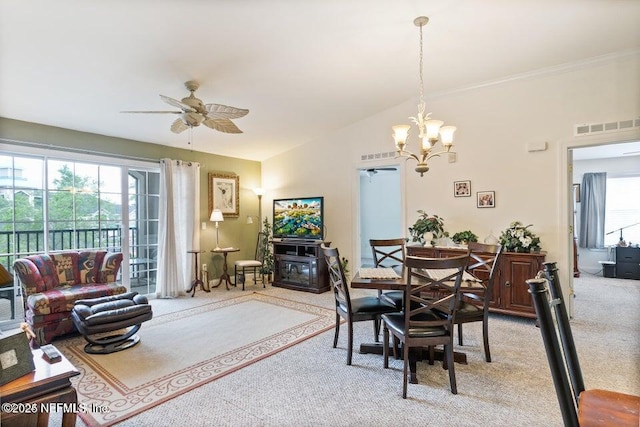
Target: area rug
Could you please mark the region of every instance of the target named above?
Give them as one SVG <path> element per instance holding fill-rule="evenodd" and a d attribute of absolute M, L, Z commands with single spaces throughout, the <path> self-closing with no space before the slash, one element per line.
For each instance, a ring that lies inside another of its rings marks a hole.
<path fill-rule="evenodd" d="M 132 348 L 107 355 L 91 355 L 83 352 L 86 343 L 81 336 L 55 343 L 57 347 L 82 373 L 71 380 L 77 391 L 81 410 L 79 415 L 89 426 L 109 426 L 200 386 L 261 360 L 333 327 L 335 320 L 335 311 L 325 308 L 258 293 L 253 293 L 157 317 L 143 324 L 139 334 L 142 342 Z"/>

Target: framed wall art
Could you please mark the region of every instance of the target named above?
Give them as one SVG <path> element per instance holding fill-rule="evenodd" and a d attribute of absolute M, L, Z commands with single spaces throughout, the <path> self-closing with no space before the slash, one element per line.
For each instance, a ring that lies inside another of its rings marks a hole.
<path fill-rule="evenodd" d="M 209 204 L 209 215 L 215 209 L 220 209 L 225 217 L 239 217 L 239 176 L 231 174 L 208 173 Z"/>
<path fill-rule="evenodd" d="M 454 181 L 454 196 L 457 197 L 470 197 L 471 195 L 471 182 L 468 180 L 464 181 Z"/>
<path fill-rule="evenodd" d="M 0 333 L 0 386 L 29 373 L 35 369 L 33 358 L 33 354 L 30 347 L 28 338 L 23 330 L 18 330 L 10 332 Z"/>
<path fill-rule="evenodd" d="M 495 208 L 495 191 L 478 191 L 477 194 L 477 208 Z"/>

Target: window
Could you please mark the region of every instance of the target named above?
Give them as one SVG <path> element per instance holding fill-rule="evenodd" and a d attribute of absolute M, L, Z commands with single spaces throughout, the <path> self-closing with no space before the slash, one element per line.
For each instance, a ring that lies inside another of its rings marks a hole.
<path fill-rule="evenodd" d="M 124 258 L 120 274 L 122 283 L 143 294 L 154 293 L 158 236 L 159 168 L 156 164 L 122 160 L 112 160 L 74 153 L 66 158 L 58 152 L 39 150 L 37 155 L 18 152 L 11 154 L 3 147 L 3 153 L 0 157 L 0 262 L 9 272 L 15 259 L 32 254 L 75 249 L 106 249 L 122 251 Z M 16 318 L 20 318 L 20 313 L 16 312 Z"/>
<path fill-rule="evenodd" d="M 640 176 L 629 176 L 625 177 L 607 177 L 605 224 L 605 246 L 615 245 L 619 242 L 621 234 L 627 244 L 632 243 L 635 245 L 640 243 L 640 198 L 636 196 L 640 193 Z"/>

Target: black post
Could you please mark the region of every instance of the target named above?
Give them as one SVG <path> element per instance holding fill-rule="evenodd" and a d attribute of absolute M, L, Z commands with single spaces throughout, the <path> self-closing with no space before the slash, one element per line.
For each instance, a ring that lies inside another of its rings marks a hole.
<path fill-rule="evenodd" d="M 559 341 L 555 330 L 551 311 L 549 306 L 548 293 L 546 286 L 547 279 L 530 279 L 526 281 L 529 288 L 537 315 L 540 329 L 542 336 L 559 404 L 565 427 L 579 427 L 576 407 L 566 369 L 564 363 Z"/>

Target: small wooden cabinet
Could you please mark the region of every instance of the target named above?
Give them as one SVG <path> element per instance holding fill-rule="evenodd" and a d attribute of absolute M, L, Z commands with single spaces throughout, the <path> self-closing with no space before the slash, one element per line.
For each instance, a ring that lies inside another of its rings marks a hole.
<path fill-rule="evenodd" d="M 329 246 L 330 242 L 295 240 L 273 240 L 274 266 L 274 277 L 273 286 L 316 293 L 321 293 L 329 290 L 330 286 L 327 265 L 322 254 L 321 245 Z"/>
<path fill-rule="evenodd" d="M 498 269 L 496 273 L 490 306 L 490 311 L 500 313 L 530 318 L 536 318 L 534 306 L 525 281 L 534 277 L 543 267 L 545 260 L 545 253 L 525 253 L 503 252 L 499 261 Z M 443 257 L 460 256 L 467 251 L 462 248 L 452 248 L 408 246 L 406 255 L 428 257 Z"/>

